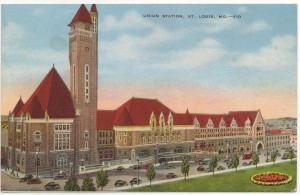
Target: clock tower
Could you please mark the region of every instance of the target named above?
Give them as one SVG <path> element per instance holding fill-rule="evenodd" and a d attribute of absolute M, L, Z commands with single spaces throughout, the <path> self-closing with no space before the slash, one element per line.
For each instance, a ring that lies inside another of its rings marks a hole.
<path fill-rule="evenodd" d="M 75 158 L 76 163 L 84 163 L 84 165 L 90 164 L 94 164 L 98 162 L 97 147 L 96 139 L 97 139 L 96 119 L 97 109 L 97 94 L 98 88 L 97 84 L 98 80 L 98 43 L 97 45 L 98 37 L 98 14 L 95 3 L 92 6 L 90 12 L 88 11 L 86 7 L 82 4 L 71 22 L 68 26 L 70 27 L 69 38 L 69 50 L 70 72 L 70 87 L 74 105 L 77 115 L 74 129 L 76 132 L 76 145 Z"/>

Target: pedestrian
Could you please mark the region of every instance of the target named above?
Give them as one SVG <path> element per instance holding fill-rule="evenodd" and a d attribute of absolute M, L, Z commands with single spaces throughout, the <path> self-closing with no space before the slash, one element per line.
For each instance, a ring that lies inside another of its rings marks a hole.
<path fill-rule="evenodd" d="M 131 183 L 131 188 L 134 188 L 133 182 L 129 182 Z"/>

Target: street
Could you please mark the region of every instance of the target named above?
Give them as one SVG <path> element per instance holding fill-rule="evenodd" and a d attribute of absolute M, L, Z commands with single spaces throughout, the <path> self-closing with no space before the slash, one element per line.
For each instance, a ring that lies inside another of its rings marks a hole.
<path fill-rule="evenodd" d="M 2 172 L 1 175 L 1 180 L 2 182 L 1 187 L 2 191 L 43 191 L 45 190 L 44 186 L 49 182 L 53 181 L 56 183 L 60 184 L 62 191 L 65 184 L 66 180 L 54 180 L 51 178 L 40 178 L 42 182 L 41 184 L 33 184 L 29 185 L 24 182 L 19 182 L 19 178 L 12 178 L 6 174 Z M 130 184 L 129 181 L 133 178 L 138 176 L 138 170 L 126 169 L 124 172 L 116 172 L 112 170 L 107 171 L 109 181 L 107 185 L 104 187 L 104 191 L 112 191 L 124 188 L 120 187 L 115 187 L 114 184 L 117 180 L 122 180 L 126 181 L 128 185 L 127 188 L 130 188 Z M 183 178 L 181 171 L 181 162 L 175 162 L 175 168 L 167 168 L 162 165 L 157 165 L 155 168 L 156 174 L 155 178 L 152 182 L 156 183 L 162 180 L 170 180 L 165 177 L 169 173 L 173 173 L 179 177 Z M 198 163 L 190 160 L 190 167 L 189 176 L 199 175 L 206 173 L 205 171 L 199 172 L 197 171 Z M 147 169 L 139 169 L 139 179 L 142 179 L 142 185 L 149 184 L 146 174 Z M 260 162 L 258 163 L 265 163 L 268 156 L 264 155 L 267 152 L 262 150 L 260 156 L 259 154 Z M 77 175 L 78 183 L 81 187 L 83 179 L 86 175 Z M 242 167 L 247 168 L 242 166 L 243 162 L 248 162 L 252 159 L 246 160 L 242 160 L 242 156 L 240 156 L 240 160 L 239 164 L 238 169 Z M 226 163 L 221 160 L 218 162 L 218 166 L 222 166 L 225 167 L 225 171 L 228 170 Z M 93 178 L 94 183 L 96 187 L 96 184 L 95 178 L 98 173 L 90 173 L 89 176 Z M 280 155 L 277 159 L 277 161 L 281 161 L 281 157 L 285 151 L 283 150 L 279 150 Z M 215 168 L 215 172 L 223 172 L 221 171 L 217 171 Z M 270 161 L 270 153 L 268 158 Z M 253 167 L 253 165 L 247 167 Z M 203 166 L 206 168 L 209 166 Z M 284 161 L 288 161 L 288 159 Z"/>

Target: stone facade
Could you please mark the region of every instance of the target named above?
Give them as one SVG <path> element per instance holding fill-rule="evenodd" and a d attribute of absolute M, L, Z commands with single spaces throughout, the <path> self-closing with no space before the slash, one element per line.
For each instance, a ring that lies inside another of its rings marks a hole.
<path fill-rule="evenodd" d="M 266 136 L 266 146 L 269 151 L 270 152 L 281 148 L 284 147 L 290 146 L 290 138 L 289 134 L 271 134 L 267 133 Z"/>
<path fill-rule="evenodd" d="M 91 12 L 91 23 L 80 20 L 72 21 L 70 25 L 69 42 L 70 77 L 71 93 L 73 97 L 74 106 L 77 111 L 78 119 L 78 124 L 79 126 L 77 134 L 78 138 L 77 142 L 78 144 L 76 150 L 81 152 L 80 159 L 87 159 L 86 163 L 91 164 L 98 163 L 97 144 L 95 139 L 97 130 L 96 125 L 97 101 L 97 93 L 98 89 L 97 85 L 98 77 L 98 50 L 97 45 L 98 33 L 97 29 L 94 29 L 94 22 L 97 27 L 98 15 L 96 12 Z M 80 11 L 87 11 L 85 7 L 82 5 L 74 19 Z M 76 162 L 78 162 L 77 158 Z"/>

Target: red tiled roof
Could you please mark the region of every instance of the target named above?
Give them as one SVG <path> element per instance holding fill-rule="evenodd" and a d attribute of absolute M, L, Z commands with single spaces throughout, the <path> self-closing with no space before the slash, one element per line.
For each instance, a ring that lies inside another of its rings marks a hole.
<path fill-rule="evenodd" d="M 97 130 L 112 130 L 113 128 L 113 122 L 115 115 L 115 111 L 113 110 L 98 110 L 97 113 Z"/>
<path fill-rule="evenodd" d="M 248 118 L 249 118 L 249 119 L 251 123 L 251 125 L 253 124 L 256 118 L 258 111 L 259 110 L 255 111 L 231 111 L 227 114 L 233 116 L 237 122 L 237 124 L 239 119 L 240 125 L 238 124 L 240 126 L 245 126 L 245 123 Z"/>
<path fill-rule="evenodd" d="M 171 112 L 173 117 L 174 125 L 193 125 L 193 119 L 197 118 L 200 124 L 200 128 L 205 128 L 207 124 L 209 119 L 211 119 L 215 127 L 219 127 L 222 117 L 227 127 L 230 127 L 233 117 L 236 121 L 238 127 L 244 127 L 245 123 L 248 117 L 252 125 L 254 121 L 258 112 L 259 111 L 242 111 L 230 112 L 227 114 L 191 114 L 188 110 L 184 113 L 176 113 L 156 99 L 132 98 L 115 110 L 114 117 L 113 119 L 101 120 L 106 124 L 100 124 L 99 125 L 97 121 L 97 126 L 103 126 L 107 127 L 112 128 L 112 126 L 136 126 L 140 125 L 142 126 L 149 125 L 150 117 L 153 112 L 157 120 L 155 124 L 159 124 L 159 118 L 161 113 L 163 113 L 165 119 L 165 123 L 167 123 L 169 114 Z"/>
<path fill-rule="evenodd" d="M 22 113 L 26 114 L 28 112 L 33 119 L 36 116 L 40 117 L 41 110 L 43 111 L 43 117 L 46 110 L 50 118 L 75 118 L 75 112 L 73 103 L 71 95 L 69 90 L 60 76 L 54 67 L 53 67 L 46 76 L 31 96 L 17 114 L 19 117 Z M 41 108 L 40 111 L 39 104 Z"/>
<path fill-rule="evenodd" d="M 130 116 L 129 115 L 128 111 L 126 107 L 121 107 L 121 110 L 120 108 L 119 113 L 117 110 L 117 114 L 113 122 L 114 125 L 123 126 L 130 126 L 134 125 L 132 121 Z"/>
<path fill-rule="evenodd" d="M 92 23 L 89 11 L 87 9 L 83 3 L 72 20 L 69 25 L 69 26 L 78 21 L 80 21 L 92 24 Z"/>
<path fill-rule="evenodd" d="M 27 101 L 22 109 L 22 111 L 24 114 L 29 113 L 32 119 L 33 118 L 44 118 L 45 114 L 45 112 L 44 112 L 40 103 L 36 95 L 34 94 L 33 98 L 30 99 L 30 101 Z"/>
<path fill-rule="evenodd" d="M 90 12 L 97 12 L 97 9 L 95 4 L 92 4 Z"/>
<path fill-rule="evenodd" d="M 126 102 L 116 110 L 116 120 L 114 121 L 114 125 L 121 125 L 117 123 L 118 118 L 120 118 L 120 115 L 124 114 L 128 113 L 128 117 L 124 116 L 131 120 L 128 120 L 126 124 L 125 122 L 127 121 L 122 120 L 122 125 L 150 125 L 149 124 L 150 117 L 152 113 L 153 112 L 156 118 L 158 124 L 160 113 L 162 112 L 164 116 L 165 120 L 166 123 L 170 112 L 172 112 L 170 109 L 156 99 L 155 99 L 133 98 Z M 127 112 L 127 113 L 123 109 L 126 108 Z"/>
<path fill-rule="evenodd" d="M 24 104 L 21 98 L 21 96 L 19 100 L 17 103 L 14 108 L 12 112 L 12 114 L 17 115 L 18 111 L 22 108 Z"/>
<path fill-rule="evenodd" d="M 266 130 L 266 133 L 275 134 L 280 134 L 283 132 L 280 130 Z"/>

